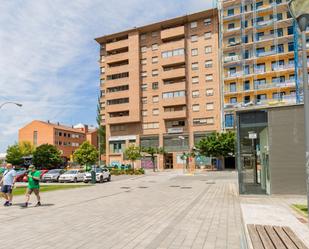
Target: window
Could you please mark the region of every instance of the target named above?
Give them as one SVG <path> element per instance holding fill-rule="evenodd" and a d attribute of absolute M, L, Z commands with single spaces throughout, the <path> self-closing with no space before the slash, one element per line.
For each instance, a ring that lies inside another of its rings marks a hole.
<path fill-rule="evenodd" d="M 229 45 L 233 45 L 237 42 L 236 41 L 235 37 L 230 38 L 228 39 L 228 43 Z"/>
<path fill-rule="evenodd" d="M 292 16 L 288 10 L 287 14 L 287 18 L 292 18 Z"/>
<path fill-rule="evenodd" d="M 147 104 L 147 97 L 142 97 L 142 104 Z"/>
<path fill-rule="evenodd" d="M 245 81 L 243 87 L 244 91 L 246 91 L 250 90 L 250 81 Z"/>
<path fill-rule="evenodd" d="M 147 110 L 142 110 L 142 116 L 145 117 L 149 114 L 148 113 Z"/>
<path fill-rule="evenodd" d="M 123 86 L 111 87 L 107 88 L 107 92 L 109 93 L 114 92 L 124 91 L 129 90 L 129 85 L 121 85 Z"/>
<path fill-rule="evenodd" d="M 158 74 L 158 69 L 154 69 L 153 71 L 152 69 L 152 76 L 157 76 Z"/>
<path fill-rule="evenodd" d="M 266 100 L 267 98 L 266 94 L 261 94 L 257 95 L 257 98 L 258 102 L 262 100 Z"/>
<path fill-rule="evenodd" d="M 176 91 L 174 92 L 167 92 L 162 94 L 162 98 L 164 98 L 162 99 L 169 98 L 184 97 L 185 95 L 185 91 Z"/>
<path fill-rule="evenodd" d="M 227 13 L 229 17 L 230 16 L 233 16 L 234 14 L 234 9 L 228 9 Z"/>
<path fill-rule="evenodd" d="M 195 21 L 196 22 L 191 22 L 190 24 L 190 28 L 196 28 L 197 26 L 197 22 Z"/>
<path fill-rule="evenodd" d="M 196 112 L 200 110 L 200 108 L 199 104 L 195 104 L 193 105 L 192 106 L 192 111 Z"/>
<path fill-rule="evenodd" d="M 141 49 L 142 54 L 143 53 L 147 51 L 147 47 L 146 46 L 142 46 Z"/>
<path fill-rule="evenodd" d="M 225 127 L 234 127 L 234 115 L 232 114 L 225 114 Z"/>
<path fill-rule="evenodd" d="M 192 77 L 192 84 L 198 84 L 199 82 L 199 77 L 195 76 L 197 77 Z"/>
<path fill-rule="evenodd" d="M 152 97 L 152 102 L 154 103 L 158 103 L 159 101 L 159 96 L 157 95 Z"/>
<path fill-rule="evenodd" d="M 206 90 L 206 96 L 213 96 L 214 94 L 214 90 L 211 88 L 207 89 Z"/>
<path fill-rule="evenodd" d="M 235 27 L 235 23 L 229 23 L 228 26 L 228 30 L 236 28 Z"/>
<path fill-rule="evenodd" d="M 153 31 L 151 34 L 152 37 L 157 37 L 158 35 L 158 31 Z"/>
<path fill-rule="evenodd" d="M 105 74 L 105 67 L 101 67 L 101 74 Z"/>
<path fill-rule="evenodd" d="M 204 25 L 206 26 L 211 25 L 211 19 L 209 18 L 205 19 L 204 20 Z"/>
<path fill-rule="evenodd" d="M 289 43 L 288 44 L 288 50 L 289 52 L 294 51 L 294 44 L 295 43 L 291 42 Z"/>
<path fill-rule="evenodd" d="M 155 116 L 159 115 L 159 109 L 153 109 L 152 112 L 153 115 Z"/>
<path fill-rule="evenodd" d="M 193 56 L 197 56 L 198 54 L 198 50 L 196 47 L 195 49 L 191 49 L 191 55 Z"/>
<path fill-rule="evenodd" d="M 159 127 L 159 123 L 158 122 L 155 122 L 151 123 L 144 123 L 143 125 L 143 129 L 158 129 Z"/>
<path fill-rule="evenodd" d="M 206 82 L 211 81 L 213 81 L 213 75 L 211 74 L 206 74 Z"/>
<path fill-rule="evenodd" d="M 143 91 L 147 91 L 147 84 L 142 84 L 141 87 L 142 92 Z"/>
<path fill-rule="evenodd" d="M 293 26 L 289 26 L 287 29 L 288 35 L 292 35 L 293 33 Z"/>
<path fill-rule="evenodd" d="M 213 63 L 212 60 L 209 60 L 205 61 L 205 68 L 212 68 Z"/>
<path fill-rule="evenodd" d="M 193 125 L 209 125 L 214 124 L 214 118 L 212 117 L 208 117 L 210 118 L 203 118 L 193 119 Z"/>
<path fill-rule="evenodd" d="M 230 99 L 230 103 L 233 104 L 237 103 L 237 98 L 235 97 L 231 97 Z"/>
<path fill-rule="evenodd" d="M 124 131 L 125 129 L 125 125 L 111 125 L 110 127 L 111 131 Z"/>
<path fill-rule="evenodd" d="M 244 96 L 243 101 L 245 104 L 249 103 L 250 101 L 250 96 Z"/>
<path fill-rule="evenodd" d="M 101 62 L 104 62 L 105 60 L 105 56 L 101 55 Z"/>
<path fill-rule="evenodd" d="M 194 70 L 198 70 L 198 62 L 195 62 L 191 64 L 191 69 Z"/>
<path fill-rule="evenodd" d="M 204 33 L 204 38 L 206 39 L 210 39 L 212 35 L 212 33 L 211 32 L 208 32 Z"/>
<path fill-rule="evenodd" d="M 206 103 L 206 109 L 207 111 L 212 110 L 214 110 L 214 103 L 212 102 L 208 103 Z"/>
<path fill-rule="evenodd" d="M 163 57 L 161 58 L 167 58 L 175 56 L 179 56 L 184 55 L 184 48 L 179 48 L 181 49 L 176 49 L 168 51 L 166 51 L 162 52 L 161 56 Z"/>
<path fill-rule="evenodd" d="M 156 56 L 154 57 L 152 57 L 152 63 L 154 64 L 158 63 L 158 57 Z"/>
<path fill-rule="evenodd" d="M 142 71 L 141 74 L 142 79 L 143 78 L 147 77 L 147 72 L 146 71 Z"/>
<path fill-rule="evenodd" d="M 212 46 L 206 46 L 205 49 L 205 54 L 211 53 L 212 51 Z"/>
<path fill-rule="evenodd" d="M 199 96 L 199 90 L 195 90 L 193 91 L 192 92 L 192 97 L 194 98 L 198 98 Z"/>
<path fill-rule="evenodd" d="M 147 64 L 147 60 L 148 59 L 144 58 L 142 59 L 141 60 L 141 65 L 146 65 Z"/>
<path fill-rule="evenodd" d="M 117 79 L 130 77 L 129 76 L 129 72 L 123 72 L 125 73 L 121 73 L 110 75 L 107 76 L 107 80 L 113 80 Z"/>
<path fill-rule="evenodd" d="M 109 100 L 107 101 L 107 105 L 113 105 L 120 104 L 129 103 L 129 98 L 121 98 L 119 99 L 115 99 Z"/>
<path fill-rule="evenodd" d="M 144 33 L 142 34 L 141 34 L 140 38 L 141 40 L 145 40 L 146 38 L 146 34 Z"/>
<path fill-rule="evenodd" d="M 158 50 L 158 44 L 152 44 L 152 51 Z"/>
<path fill-rule="evenodd" d="M 191 42 L 197 42 L 198 40 L 198 36 L 196 35 L 191 35 Z"/>
<path fill-rule="evenodd" d="M 228 88 L 230 88 L 230 92 L 236 92 L 237 88 L 236 90 L 236 83 L 230 83 L 230 87 Z"/>
<path fill-rule="evenodd" d="M 159 87 L 159 83 L 158 82 L 154 82 L 153 84 L 152 82 L 152 88 L 153 90 L 157 90 Z"/>

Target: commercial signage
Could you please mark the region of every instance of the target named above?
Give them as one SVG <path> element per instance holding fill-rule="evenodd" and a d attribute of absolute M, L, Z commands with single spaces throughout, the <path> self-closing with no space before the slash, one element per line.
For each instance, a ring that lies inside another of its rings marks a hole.
<path fill-rule="evenodd" d="M 173 133 L 171 134 L 178 133 L 183 133 L 183 128 L 182 127 L 178 127 L 176 128 L 168 128 L 168 133 Z"/>

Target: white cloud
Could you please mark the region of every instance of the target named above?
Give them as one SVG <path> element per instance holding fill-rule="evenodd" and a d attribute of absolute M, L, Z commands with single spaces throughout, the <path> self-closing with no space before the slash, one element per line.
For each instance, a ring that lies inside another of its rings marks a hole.
<path fill-rule="evenodd" d="M 17 129 L 34 119 L 49 120 L 64 122 L 95 122 L 96 98 L 98 91 L 98 47 L 93 38 L 135 26 L 139 26 L 196 11 L 212 6 L 212 1 L 187 0 L 159 0 L 155 1 L 137 0 L 112 0 L 76 0 L 72 1 L 58 0 L 26 0 L 1 0 L 0 25 L 0 103 L 11 100 L 23 103 L 23 107 L 20 109 L 14 106 L 8 106 L 0 110 L 0 151 L 5 150 L 6 146 L 17 140 Z"/>

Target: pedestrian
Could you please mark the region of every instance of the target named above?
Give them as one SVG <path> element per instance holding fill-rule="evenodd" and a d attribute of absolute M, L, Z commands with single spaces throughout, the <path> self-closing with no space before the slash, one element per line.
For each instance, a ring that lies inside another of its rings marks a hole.
<path fill-rule="evenodd" d="M 5 200 L 4 206 L 11 206 L 12 204 L 12 197 L 13 199 L 12 191 L 14 187 L 16 179 L 16 172 L 13 168 L 12 164 L 8 163 L 6 166 L 6 170 L 4 171 L 2 179 L 0 180 L 1 192 L 6 201 Z"/>
<path fill-rule="evenodd" d="M 36 207 L 41 206 L 39 190 L 40 188 L 40 184 L 39 184 L 41 172 L 37 170 L 36 169 L 34 165 L 30 165 L 28 169 L 29 171 L 27 176 L 28 178 L 28 184 L 26 194 L 26 201 L 23 207 L 28 207 L 29 200 L 32 193 L 33 192 L 35 193 L 37 200 L 37 204 L 35 205 Z"/>

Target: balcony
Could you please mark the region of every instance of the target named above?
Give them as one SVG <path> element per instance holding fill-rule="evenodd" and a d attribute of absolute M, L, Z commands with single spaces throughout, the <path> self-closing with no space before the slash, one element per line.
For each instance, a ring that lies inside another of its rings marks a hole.
<path fill-rule="evenodd" d="M 109 75 L 118 74 L 124 72 L 128 72 L 129 70 L 129 64 L 125 65 L 111 67 L 108 67 L 106 70 L 106 74 Z"/>
<path fill-rule="evenodd" d="M 255 25 L 257 29 L 263 28 L 269 26 L 269 25 L 273 25 L 273 23 L 277 20 L 273 19 L 271 20 L 261 21 L 256 23 L 256 25 Z"/>
<path fill-rule="evenodd" d="M 267 41 L 268 40 L 272 40 L 276 38 L 276 36 L 272 35 L 266 35 L 258 37 L 257 42 Z"/>
<path fill-rule="evenodd" d="M 231 32 L 240 31 L 241 27 L 234 27 L 236 28 L 226 29 L 225 32 L 227 33 Z"/>
<path fill-rule="evenodd" d="M 168 40 L 179 37 L 184 37 L 185 33 L 185 31 L 184 26 L 180 26 L 172 28 L 162 30 L 161 33 L 161 39 L 164 40 Z"/>
<path fill-rule="evenodd" d="M 106 108 L 106 112 L 108 113 L 112 112 L 116 112 L 127 111 L 129 107 L 128 108 L 129 104 L 130 103 L 123 103 L 123 104 L 107 105 Z"/>
<path fill-rule="evenodd" d="M 275 49 L 274 51 L 268 51 L 256 53 L 258 54 L 255 56 L 260 57 L 275 55 L 276 53 Z"/>
<path fill-rule="evenodd" d="M 256 85 L 255 88 L 257 90 L 262 90 L 276 88 L 284 88 L 295 87 L 296 85 L 296 84 L 295 80 L 288 80 L 284 82 L 275 83 L 277 82 L 266 84 Z"/>
<path fill-rule="evenodd" d="M 131 119 L 130 114 L 129 116 L 115 117 L 112 118 L 110 117 L 107 118 L 107 123 L 110 124 L 119 124 L 124 123 L 128 123 L 132 122 L 129 120 Z"/>
<path fill-rule="evenodd" d="M 179 55 L 181 56 L 175 56 L 167 58 L 162 58 L 161 61 L 162 66 L 173 65 L 177 64 L 181 64 L 185 63 L 185 56 L 183 55 Z"/>
<path fill-rule="evenodd" d="M 180 119 L 185 118 L 187 117 L 186 110 L 182 110 L 180 111 L 176 111 L 164 112 L 163 115 L 163 119 L 166 120 Z"/>
<path fill-rule="evenodd" d="M 238 55 L 234 55 L 232 56 L 228 56 L 224 57 L 224 62 L 227 63 L 235 61 L 239 61 L 240 60 L 240 56 Z"/>
<path fill-rule="evenodd" d="M 169 70 L 167 71 L 163 71 L 162 74 L 162 79 L 166 80 L 169 79 L 177 78 L 181 78 L 186 76 L 185 69 L 186 68 L 178 68 L 176 69 Z"/>
<path fill-rule="evenodd" d="M 106 63 L 114 63 L 119 61 L 123 61 L 124 60 L 129 59 L 129 53 L 127 52 L 122 52 L 124 53 L 119 53 L 106 56 Z"/>
<path fill-rule="evenodd" d="M 241 77 L 243 76 L 243 72 L 234 72 L 236 73 L 232 72 L 234 73 L 229 72 L 228 73 L 225 77 L 225 79 L 227 79 Z"/>
<path fill-rule="evenodd" d="M 289 64 L 285 65 L 281 65 L 273 66 L 272 69 L 274 71 L 283 71 L 291 69 L 294 69 L 295 68 L 294 64 Z"/>
<path fill-rule="evenodd" d="M 186 97 L 184 96 L 180 97 L 170 98 L 166 98 L 162 99 L 161 104 L 162 102 L 162 106 L 171 106 L 186 105 Z"/>
<path fill-rule="evenodd" d="M 112 51 L 118 49 L 124 48 L 129 46 L 129 44 L 128 39 L 124 39 L 124 40 L 117 41 L 115 42 L 107 43 L 106 46 L 106 51 Z"/>

